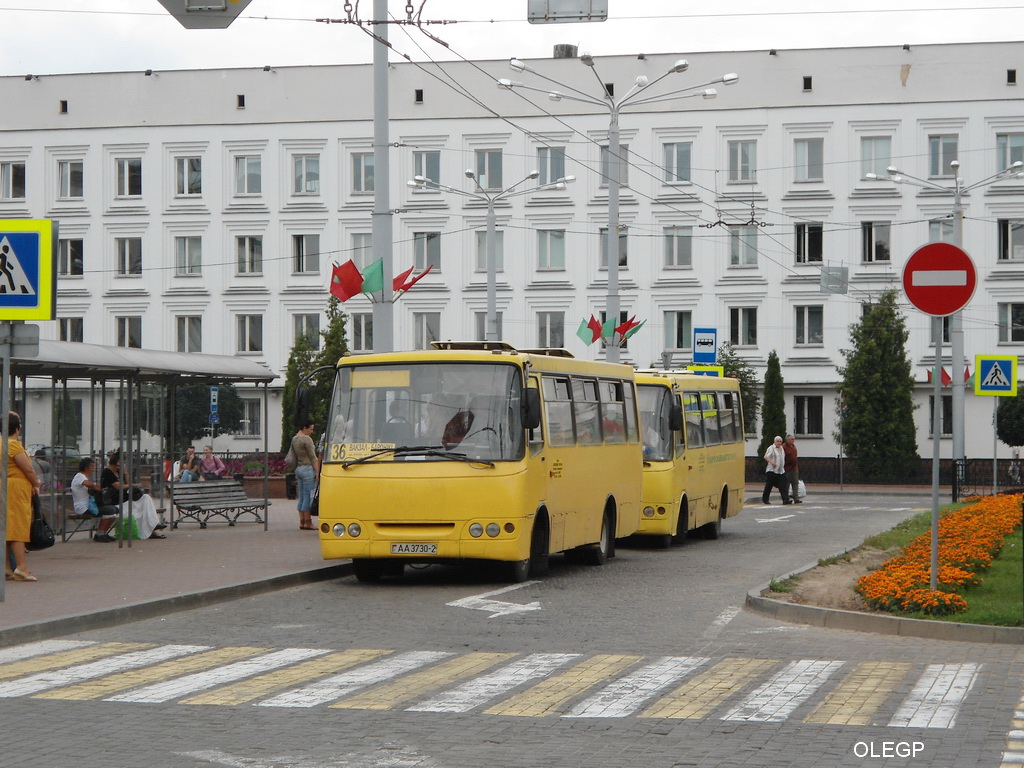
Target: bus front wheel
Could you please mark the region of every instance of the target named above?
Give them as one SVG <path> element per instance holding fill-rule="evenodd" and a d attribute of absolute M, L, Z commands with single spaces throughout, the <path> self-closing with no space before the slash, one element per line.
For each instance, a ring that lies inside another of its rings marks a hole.
<path fill-rule="evenodd" d="M 672 543 L 678 545 L 682 545 L 686 540 L 688 536 L 688 503 L 685 497 L 680 502 L 675 534 L 672 537 Z"/>
<path fill-rule="evenodd" d="M 380 580 L 384 573 L 384 569 L 385 563 L 381 560 L 357 558 L 352 561 L 354 575 L 355 575 L 358 581 L 366 583 L 376 582 Z"/>
<path fill-rule="evenodd" d="M 607 509 L 603 516 L 599 542 L 590 546 L 585 551 L 585 561 L 591 565 L 603 565 L 607 562 L 608 558 L 614 556 L 613 549 L 614 543 L 611 513 Z"/>

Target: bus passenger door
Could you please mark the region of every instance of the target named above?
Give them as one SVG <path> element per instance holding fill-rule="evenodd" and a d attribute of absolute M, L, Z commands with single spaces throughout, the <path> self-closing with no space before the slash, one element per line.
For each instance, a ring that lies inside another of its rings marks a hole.
<path fill-rule="evenodd" d="M 538 510 L 542 505 L 547 507 L 549 518 L 549 552 L 560 552 L 564 547 L 564 518 L 558 511 L 558 485 L 552 471 L 553 463 L 547 443 L 548 422 L 543 394 L 541 394 L 541 421 L 539 426 L 529 431 L 527 437 L 528 442 L 527 455 L 528 498 L 523 500 L 527 513 Z M 530 375 L 527 387 L 541 392 L 540 377 Z"/>

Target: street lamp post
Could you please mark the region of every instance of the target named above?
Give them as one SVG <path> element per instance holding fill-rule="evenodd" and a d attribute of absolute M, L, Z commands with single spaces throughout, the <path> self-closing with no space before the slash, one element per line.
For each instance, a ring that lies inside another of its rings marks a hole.
<path fill-rule="evenodd" d="M 652 80 L 643 75 L 637 77 L 632 88 L 619 99 L 614 99 L 596 71 L 593 56 L 583 53 L 579 60 L 594 73 L 600 84 L 601 97 L 596 97 L 576 88 L 560 82 L 529 67 L 522 61 L 514 58 L 510 62 L 510 67 L 517 72 L 528 72 L 571 92 L 539 88 L 506 79 L 498 79 L 499 87 L 509 89 L 518 88 L 546 93 L 551 100 L 558 101 L 564 98 L 606 108 L 609 112 L 608 145 L 608 221 L 606 237 L 607 279 L 606 319 L 618 324 L 620 309 L 619 280 L 619 203 L 621 176 L 619 113 L 625 107 L 644 106 L 676 98 L 699 95 L 706 99 L 716 98 L 717 90 L 706 86 L 717 84 L 731 85 L 738 81 L 738 74 L 730 73 L 709 82 L 652 96 L 640 97 L 651 87 L 670 75 L 687 71 L 687 60 L 678 60 L 665 72 Z M 620 334 L 615 332 L 606 351 L 606 359 L 610 362 L 620 362 Z"/>
<path fill-rule="evenodd" d="M 482 187 L 477 176 L 471 169 L 466 169 L 465 176 L 474 182 L 477 191 L 471 192 L 440 184 L 431 180 L 424 176 L 416 176 L 406 184 L 412 189 L 434 189 L 460 195 L 484 203 L 487 209 L 485 239 L 485 252 L 487 275 L 487 313 L 485 329 L 485 341 L 498 341 L 496 297 L 497 247 L 495 206 L 498 202 L 514 197 L 539 191 L 556 190 L 564 190 L 567 184 L 575 180 L 575 176 L 565 176 L 553 182 L 526 189 L 517 188 L 526 181 L 537 179 L 541 174 L 536 169 L 519 181 L 497 192 L 490 192 Z"/>

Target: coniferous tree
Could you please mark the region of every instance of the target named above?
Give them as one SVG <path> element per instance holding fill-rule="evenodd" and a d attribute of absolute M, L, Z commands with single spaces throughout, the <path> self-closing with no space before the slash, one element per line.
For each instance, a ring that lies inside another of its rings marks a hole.
<path fill-rule="evenodd" d="M 768 358 L 764 382 L 762 417 L 762 436 L 757 455 L 763 456 L 769 445 L 773 443 L 773 438 L 778 435 L 783 437 L 787 434 L 785 407 L 784 385 L 780 362 L 777 354 L 773 349 Z"/>
<path fill-rule="evenodd" d="M 754 432 L 760 405 L 760 399 L 758 392 L 760 383 L 754 369 L 737 354 L 730 342 L 724 342 L 719 346 L 718 362 L 723 368 L 724 376 L 738 379 L 740 390 L 740 397 L 746 431 Z"/>
<path fill-rule="evenodd" d="M 1008 446 L 1024 446 L 1024 387 L 1018 385 L 1018 393 L 1014 398 L 1000 397 L 997 412 L 997 437 Z"/>
<path fill-rule="evenodd" d="M 328 412 L 336 378 L 334 369 L 340 358 L 349 354 L 345 322 L 347 317 L 341 310 L 341 304 L 337 298 L 332 296 L 328 304 L 327 311 L 328 326 L 321 334 L 321 347 L 312 362 L 312 368 L 327 368 L 309 382 L 310 392 L 310 415 L 316 426 L 316 433 L 321 434 L 327 425 Z"/>
<path fill-rule="evenodd" d="M 295 341 L 289 355 L 282 395 L 281 450 L 287 451 L 292 438 L 296 432 L 297 428 L 294 422 L 294 413 L 295 391 L 301 378 L 309 373 L 313 368 L 314 351 L 305 335 L 300 335 Z"/>
<path fill-rule="evenodd" d="M 853 348 L 841 350 L 846 360 L 845 366 L 839 367 L 841 402 L 841 431 L 833 435 L 844 447 L 846 455 L 856 460 L 861 473 L 867 477 L 901 478 L 911 473 L 918 463 L 913 397 L 914 383 L 906 350 L 908 335 L 904 318 L 898 308 L 896 291 L 885 292 L 861 319 L 849 328 Z"/>

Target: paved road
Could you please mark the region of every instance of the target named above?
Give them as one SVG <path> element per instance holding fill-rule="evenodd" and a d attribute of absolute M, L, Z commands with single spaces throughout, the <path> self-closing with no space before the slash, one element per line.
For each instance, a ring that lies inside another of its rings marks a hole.
<path fill-rule="evenodd" d="M 513 588 L 466 570 L 436 567 L 407 571 L 403 579 L 363 586 L 350 577 L 113 628 L 0 650 L 0 718 L 4 723 L 3 767 L 230 766 L 289 768 L 405 766 L 448 768 L 571 766 L 669 768 L 684 766 L 998 766 L 1011 741 L 1024 683 L 1024 653 L 1020 647 L 920 640 L 783 625 L 741 610 L 746 589 L 848 547 L 923 508 L 920 499 L 824 496 L 799 506 L 750 507 L 726 524 L 720 541 L 698 541 L 667 551 L 628 546 L 604 569 L 570 565 L 554 557 L 550 577 Z M 52 736 L 37 738 L 42 723 Z"/>

